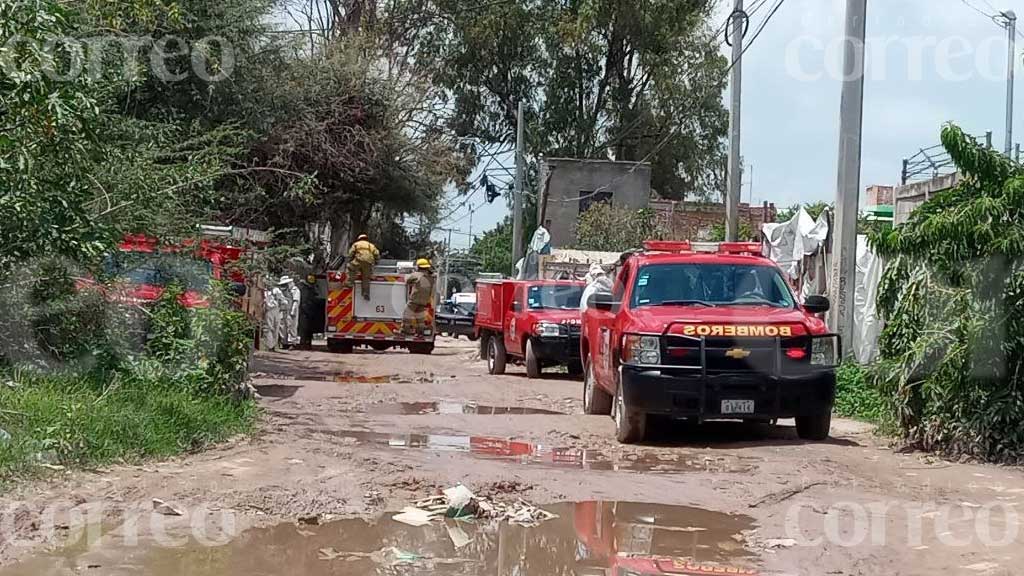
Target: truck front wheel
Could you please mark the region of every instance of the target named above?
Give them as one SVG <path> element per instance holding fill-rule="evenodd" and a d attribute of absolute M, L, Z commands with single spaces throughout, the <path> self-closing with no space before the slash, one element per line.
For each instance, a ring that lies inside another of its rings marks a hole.
<path fill-rule="evenodd" d="M 584 389 L 584 412 L 589 415 L 610 415 L 612 406 L 612 397 L 603 389 L 597 384 L 593 371 L 592 365 L 588 360 L 585 364 Z"/>
<path fill-rule="evenodd" d="M 822 410 L 815 414 L 805 415 L 796 417 L 796 425 L 798 437 L 805 440 L 816 441 L 821 441 L 826 440 L 829 436 L 831 421 L 831 410 Z"/>
<path fill-rule="evenodd" d="M 493 335 L 487 339 L 488 343 L 488 352 L 487 357 L 489 373 L 493 375 L 500 375 L 505 373 L 507 358 L 506 351 L 501 335 Z"/>
<path fill-rule="evenodd" d="M 528 378 L 533 379 L 541 378 L 542 371 L 540 361 L 535 352 L 532 339 L 527 341 L 525 357 L 525 365 Z"/>
<path fill-rule="evenodd" d="M 615 399 L 614 416 L 617 440 L 621 443 L 628 444 L 634 444 L 642 441 L 646 434 L 647 413 L 632 410 L 624 398 L 623 387 L 620 381 Z"/>

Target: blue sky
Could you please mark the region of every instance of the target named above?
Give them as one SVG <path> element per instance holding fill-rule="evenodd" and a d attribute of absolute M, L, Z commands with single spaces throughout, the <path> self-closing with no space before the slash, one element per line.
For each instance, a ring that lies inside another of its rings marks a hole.
<path fill-rule="evenodd" d="M 1005 116 L 1006 31 L 959 0 L 869 0 L 868 11 L 862 188 L 872 184 L 898 184 L 902 159 L 939 142 L 939 129 L 944 122 L 952 120 L 974 135 L 993 130 L 996 148 L 1003 148 Z M 843 32 L 845 0 L 787 0 L 744 57 L 743 133 L 742 153 L 746 162 L 754 165 L 753 198 L 756 204 L 766 200 L 781 206 L 818 200 L 833 201 L 835 196 L 841 63 L 839 45 Z M 477 233 L 490 228 L 508 213 L 503 201 L 481 206 L 474 214 L 472 230 Z M 1024 19 L 1024 0 L 966 0 L 981 11 L 1014 10 Z M 1015 102 L 1014 140 L 1024 142 L 1024 78 L 1018 78 Z M 456 248 L 469 245 L 468 207 L 455 213 L 448 225 L 461 233 L 452 238 Z M 763 20 L 774 0 L 770 0 L 752 19 L 752 30 Z M 1017 38 L 1017 76 L 1021 76 L 1024 40 Z M 733 0 L 723 0 L 719 12 L 723 20 L 729 11 Z M 470 205 L 480 207 L 483 194 L 478 194 Z M 758 0 L 746 0 L 748 10 Z M 748 201 L 748 189 L 745 185 L 743 200 Z"/>

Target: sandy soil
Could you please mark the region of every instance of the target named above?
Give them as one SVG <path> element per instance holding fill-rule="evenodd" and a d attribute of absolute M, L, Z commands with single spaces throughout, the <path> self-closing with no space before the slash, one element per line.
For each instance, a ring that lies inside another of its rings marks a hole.
<path fill-rule="evenodd" d="M 457 483 L 499 498 L 521 498 L 538 505 L 591 500 L 687 506 L 749 520 L 750 527 L 736 539 L 751 556 L 744 564 L 778 574 L 1024 574 L 1024 531 L 1019 531 L 1018 504 L 1024 500 L 1024 473 L 1017 469 L 945 462 L 926 455 L 896 453 L 867 426 L 852 421 L 834 420 L 830 442 L 808 443 L 798 440 L 791 421 L 775 427 L 726 422 L 695 426 L 660 421 L 650 442 L 633 448 L 616 445 L 610 418 L 582 415 L 582 384 L 562 374 L 529 381 L 520 367 L 501 377 L 490 377 L 471 343 L 444 339 L 433 356 L 364 352 L 342 357 L 317 351 L 260 354 L 255 382 L 265 414 L 261 433 L 205 453 L 147 465 L 65 474 L 0 497 L 5 513 L 0 539 L 0 575 L 70 574 L 125 564 L 134 553 L 109 542 L 127 519 L 153 513 L 152 498 L 159 498 L 186 514 L 162 517 L 162 531 L 187 533 L 199 510 L 212 519 L 229 510 L 237 521 L 232 533 L 293 523 L 320 524 L 340 519 L 373 518 Z M 60 547 L 88 521 L 65 511 L 81 503 L 100 506 L 98 536 L 90 545 Z M 153 547 L 154 528 L 142 527 L 139 548 Z M 197 573 L 195 568 L 146 570 L 138 573 Z M 234 569 L 216 568 L 202 574 L 235 573 Z M 43 511 L 59 510 L 49 524 Z"/>

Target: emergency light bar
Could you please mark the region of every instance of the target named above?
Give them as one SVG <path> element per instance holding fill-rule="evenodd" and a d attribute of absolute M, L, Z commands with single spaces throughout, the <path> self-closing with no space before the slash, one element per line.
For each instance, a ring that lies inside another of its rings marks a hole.
<path fill-rule="evenodd" d="M 688 252 L 692 251 L 692 244 L 688 241 L 675 241 L 653 240 L 643 241 L 643 247 L 645 251 L 658 252 Z"/>
<path fill-rule="evenodd" d="M 718 252 L 722 253 L 731 254 L 742 254 L 757 255 L 759 256 L 763 254 L 763 248 L 760 243 L 752 242 L 726 242 L 720 244 Z"/>
<path fill-rule="evenodd" d="M 700 242 L 651 240 L 643 242 L 644 251 L 655 252 L 680 253 L 689 252 L 743 255 L 754 255 L 759 256 L 763 255 L 763 249 L 761 244 L 756 242 Z"/>

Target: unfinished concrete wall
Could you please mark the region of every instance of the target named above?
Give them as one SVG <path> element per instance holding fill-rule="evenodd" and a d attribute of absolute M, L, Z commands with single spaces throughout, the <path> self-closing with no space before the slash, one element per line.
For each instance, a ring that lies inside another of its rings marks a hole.
<path fill-rule="evenodd" d="M 651 170 L 649 164 L 595 160 L 562 159 L 544 159 L 541 164 L 538 197 L 547 206 L 537 206 L 549 223 L 543 222 L 551 234 L 551 246 L 555 248 L 570 247 L 575 241 L 577 221 L 580 215 L 594 203 L 606 201 L 617 207 L 624 207 L 638 210 L 648 206 L 651 188 Z"/>
<path fill-rule="evenodd" d="M 909 220 L 911 213 L 933 195 L 956 186 L 960 182 L 961 176 L 958 172 L 950 175 L 943 176 L 930 180 L 895 187 L 894 194 L 895 199 L 894 214 L 894 224 L 899 225 Z"/>

